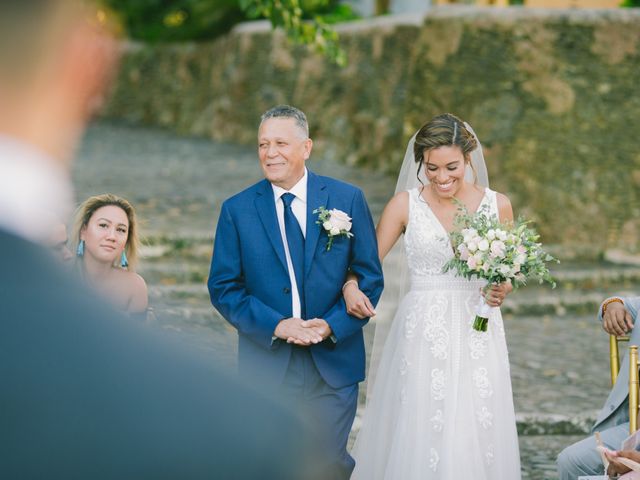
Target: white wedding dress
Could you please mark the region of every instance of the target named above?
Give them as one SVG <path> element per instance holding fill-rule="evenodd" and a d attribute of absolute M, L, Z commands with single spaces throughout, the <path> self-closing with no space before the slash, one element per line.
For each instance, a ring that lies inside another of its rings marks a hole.
<path fill-rule="evenodd" d="M 492 309 L 487 332 L 475 332 L 472 327 L 483 281 L 456 277 L 453 272 L 442 273 L 443 265 L 452 258 L 453 252 L 447 232 L 415 188 L 409 191 L 409 220 L 404 238 L 408 266 L 411 277 L 410 290 L 400 303 L 384 347 L 379 366 L 352 454 L 357 461 L 352 480 L 385 480 L 517 480 L 521 479 L 519 452 L 510 378 L 509 363 L 502 318 L 498 308 Z M 481 205 L 488 204 L 493 215 L 498 215 L 495 193 L 487 188 Z"/>

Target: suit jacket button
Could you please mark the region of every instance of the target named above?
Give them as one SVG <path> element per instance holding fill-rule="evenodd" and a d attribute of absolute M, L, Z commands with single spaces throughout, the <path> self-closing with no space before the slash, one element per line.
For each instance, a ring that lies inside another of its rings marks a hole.
<path fill-rule="evenodd" d="M 289 289 L 291 288 L 286 287 L 282 289 L 284 290 L 282 291 L 286 294 L 289 294 L 291 290 Z"/>

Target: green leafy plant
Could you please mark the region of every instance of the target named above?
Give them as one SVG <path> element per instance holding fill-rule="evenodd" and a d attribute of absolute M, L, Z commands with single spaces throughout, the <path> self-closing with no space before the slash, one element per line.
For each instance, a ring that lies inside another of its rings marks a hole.
<path fill-rule="evenodd" d="M 135 0 L 102 0 L 102 4 L 116 13 L 129 36 L 133 39 L 148 42 L 194 41 L 213 39 L 228 32 L 235 24 L 250 19 L 264 18 L 269 20 L 274 28 L 281 28 L 292 43 L 304 45 L 313 51 L 324 55 L 331 61 L 342 66 L 346 64 L 346 54 L 340 46 L 337 32 L 332 28 L 332 24 L 358 18 L 347 4 L 339 4 L 337 0 Z"/>
<path fill-rule="evenodd" d="M 241 8 L 252 18 L 258 18 L 263 17 L 269 19 L 274 29 L 282 28 L 288 39 L 294 43 L 305 45 L 315 52 L 322 54 L 338 65 L 342 66 L 346 65 L 346 54 L 339 44 L 339 38 L 337 32 L 330 26 L 328 21 L 321 15 L 315 15 L 311 18 L 305 18 L 305 14 L 300 0 L 239 0 Z M 328 3 L 320 3 L 320 5 L 328 5 Z"/>
<path fill-rule="evenodd" d="M 104 5 L 116 12 L 130 37 L 134 39 L 149 42 L 157 42 L 203 40 L 215 38 L 227 32 L 237 23 L 247 18 L 236 0 L 106 0 L 102 0 Z"/>

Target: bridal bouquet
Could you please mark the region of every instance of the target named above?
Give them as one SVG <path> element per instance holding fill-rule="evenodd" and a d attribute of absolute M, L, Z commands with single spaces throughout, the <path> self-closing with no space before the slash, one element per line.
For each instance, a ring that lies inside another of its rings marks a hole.
<path fill-rule="evenodd" d="M 538 279 L 539 283 L 548 282 L 555 288 L 555 284 L 545 263 L 557 260 L 543 250 L 538 242 L 539 236 L 526 222 L 520 219 L 512 225 L 501 224 L 495 216 L 489 214 L 488 207 L 484 206 L 474 214 L 468 213 L 463 205 L 455 219 L 455 228 L 450 236 L 455 255 L 444 267 L 444 271 L 453 270 L 460 276 L 470 279 L 474 277 L 487 280 L 488 284 L 498 284 L 509 280 L 515 288 L 525 284 L 528 278 Z M 476 315 L 473 328 L 478 331 L 486 331 L 491 307 L 486 304 L 483 296 L 476 307 Z"/>

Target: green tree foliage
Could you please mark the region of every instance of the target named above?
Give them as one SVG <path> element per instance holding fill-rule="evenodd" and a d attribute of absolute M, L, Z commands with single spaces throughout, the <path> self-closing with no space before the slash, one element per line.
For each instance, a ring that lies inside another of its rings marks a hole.
<path fill-rule="evenodd" d="M 640 0 L 625 0 L 621 3 L 621 7 L 640 7 Z"/>
<path fill-rule="evenodd" d="M 225 33 L 237 23 L 247 18 L 236 0 L 104 0 L 104 3 L 118 14 L 130 37 L 139 40 L 150 42 L 178 41 L 189 40 L 201 40 L 214 38 Z"/>
<path fill-rule="evenodd" d="M 324 54 L 331 60 L 342 66 L 346 63 L 345 53 L 339 46 L 338 36 L 331 24 L 356 18 L 350 7 L 335 0 L 134 0 L 102 0 L 106 6 L 116 12 L 126 30 L 131 38 L 147 42 L 157 42 L 213 39 L 229 31 L 235 24 L 248 19 L 267 18 L 274 28 L 281 28 L 293 43 L 305 45 L 314 51 Z"/>
<path fill-rule="evenodd" d="M 331 0 L 239 0 L 241 6 L 251 18 L 268 18 L 274 28 L 282 28 L 290 40 L 298 44 L 306 45 L 313 50 L 324 55 L 339 65 L 346 65 L 346 56 L 339 44 L 338 34 L 329 24 L 329 20 L 338 21 L 355 17 L 349 8 L 343 5 L 342 10 L 332 9 Z"/>

